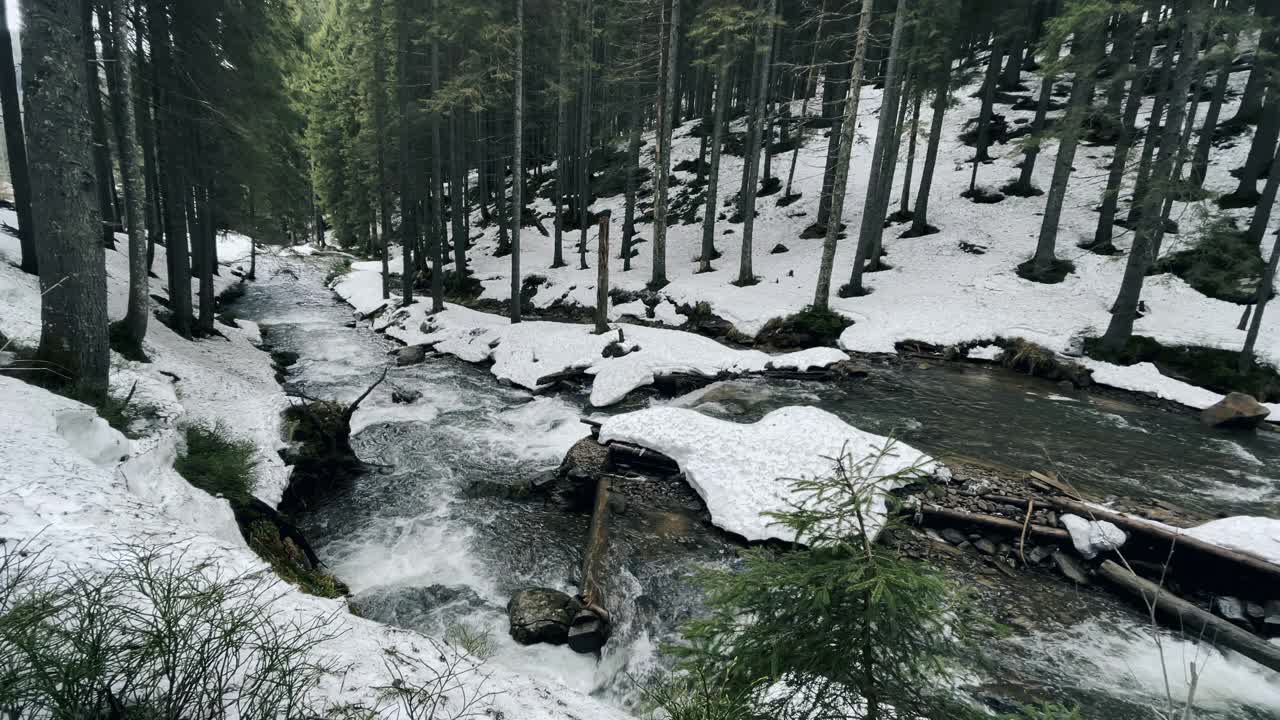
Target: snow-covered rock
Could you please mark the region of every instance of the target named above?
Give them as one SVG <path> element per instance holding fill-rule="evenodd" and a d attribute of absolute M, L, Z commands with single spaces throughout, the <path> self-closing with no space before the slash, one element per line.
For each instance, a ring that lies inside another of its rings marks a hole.
<path fill-rule="evenodd" d="M 1065 514 L 1059 519 L 1070 534 L 1075 548 L 1085 559 L 1092 559 L 1100 553 L 1116 550 L 1126 542 L 1128 536 L 1119 527 L 1107 521 L 1095 521 L 1071 514 Z"/>
<path fill-rule="evenodd" d="M 751 425 L 718 420 L 692 410 L 670 407 L 656 407 L 607 418 L 600 429 L 600 442 L 623 441 L 656 451 L 676 460 L 691 485 L 706 502 L 715 525 L 753 541 L 771 539 L 796 541 L 795 533 L 762 514 L 786 511 L 803 498 L 795 492 L 790 479 L 819 477 L 833 471 L 833 459 L 846 456 L 856 462 L 884 454 L 876 465 L 866 470 L 865 481 L 874 486 L 868 531 L 874 538 L 883 526 L 886 491 L 902 484 L 907 476 L 948 475 L 943 465 L 907 445 L 852 427 L 835 415 L 813 407 L 796 406 L 777 409 Z M 905 477 L 885 479 L 902 473 Z"/>

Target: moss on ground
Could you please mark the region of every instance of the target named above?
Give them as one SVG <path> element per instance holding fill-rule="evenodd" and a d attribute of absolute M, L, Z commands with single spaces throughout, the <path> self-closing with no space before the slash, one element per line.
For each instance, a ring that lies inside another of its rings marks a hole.
<path fill-rule="evenodd" d="M 1171 273 L 1184 280 L 1196 290 L 1212 298 L 1239 304 L 1247 304 L 1253 301 L 1258 282 L 1265 270 L 1265 264 L 1258 246 L 1248 241 L 1244 232 L 1236 228 L 1234 221 L 1227 217 L 1219 217 L 1208 223 L 1193 247 L 1170 253 L 1153 266 L 1153 273 Z"/>
<path fill-rule="evenodd" d="M 799 348 L 821 346 L 835 346 L 842 332 L 854 322 L 839 313 L 807 307 L 796 314 L 770 319 L 756 337 L 756 343 L 777 348 Z"/>
<path fill-rule="evenodd" d="M 1151 362 L 1164 374 L 1219 393 L 1240 392 L 1249 394 L 1264 402 L 1280 402 L 1280 375 L 1270 367 L 1255 365 L 1247 373 L 1240 373 L 1238 368 L 1239 354 L 1234 351 L 1192 346 L 1165 346 L 1150 337 L 1134 336 L 1120 352 L 1108 352 L 1102 346 L 1099 338 L 1086 339 L 1085 350 L 1090 357 L 1123 365 L 1130 365 L 1142 362 Z"/>

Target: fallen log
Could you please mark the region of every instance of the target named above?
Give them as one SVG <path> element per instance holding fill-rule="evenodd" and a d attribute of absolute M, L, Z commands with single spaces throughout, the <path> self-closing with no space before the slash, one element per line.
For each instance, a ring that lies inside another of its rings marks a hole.
<path fill-rule="evenodd" d="M 1021 535 L 1024 529 L 1023 523 L 1009 519 L 928 505 L 924 505 L 920 510 L 925 526 L 936 525 L 950 527 L 965 525 L 996 530 L 1010 534 L 1016 537 Z M 1071 540 L 1070 534 L 1066 530 L 1036 525 L 1026 525 L 1026 534 L 1030 537 L 1062 544 L 1070 544 Z"/>
<path fill-rule="evenodd" d="M 679 473 L 680 469 L 677 462 L 664 454 L 636 445 L 622 441 L 615 440 L 607 443 L 606 445 L 612 455 L 616 454 L 622 457 L 614 457 L 614 461 L 618 464 L 669 473 Z"/>
<path fill-rule="evenodd" d="M 573 619 L 568 636 L 568 645 L 575 651 L 581 653 L 599 652 L 609 637 L 609 613 L 603 608 L 604 598 L 602 585 L 605 558 L 607 551 L 607 527 L 610 481 L 607 475 L 602 475 L 597 482 L 595 502 L 583 559 L 581 593 L 583 608 Z"/>
<path fill-rule="evenodd" d="M 1113 561 L 1107 560 L 1099 567 L 1099 572 L 1105 579 L 1129 593 L 1140 598 L 1148 608 L 1154 606 L 1158 614 L 1164 617 L 1169 627 L 1186 633 L 1191 636 L 1199 636 L 1214 645 L 1231 649 L 1275 671 L 1280 671 L 1280 646 L 1274 646 L 1259 637 L 1207 612 L 1149 581 L 1139 577 Z"/>
<path fill-rule="evenodd" d="M 1166 554 L 1173 548 L 1203 554 L 1247 570 L 1253 575 L 1269 578 L 1271 583 L 1280 583 L 1280 567 L 1250 554 L 1213 544 L 1153 523 L 1064 498 L 1056 497 L 1036 501 L 1051 506 L 1060 511 L 1069 512 L 1083 517 L 1108 521 L 1125 530 L 1145 538 L 1148 542 L 1155 541 L 1160 551 Z M 983 495 L 982 500 L 1023 508 L 1028 504 L 1028 499 L 997 495 Z"/>

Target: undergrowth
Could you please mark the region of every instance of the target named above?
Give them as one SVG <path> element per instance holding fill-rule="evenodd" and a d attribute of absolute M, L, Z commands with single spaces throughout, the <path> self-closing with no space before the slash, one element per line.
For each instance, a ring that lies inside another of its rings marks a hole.
<path fill-rule="evenodd" d="M 1246 374 L 1239 371 L 1239 353 L 1234 351 L 1192 346 L 1165 346 L 1150 337 L 1134 335 L 1123 349 L 1117 352 L 1109 352 L 1103 346 L 1099 338 L 1086 339 L 1085 350 L 1090 357 L 1123 365 L 1149 362 L 1155 365 L 1161 373 L 1219 393 L 1240 392 L 1249 394 L 1263 402 L 1280 402 L 1280 375 L 1272 368 L 1255 364 Z"/>
<path fill-rule="evenodd" d="M 771 346 L 779 349 L 821 346 L 834 346 L 845 329 L 853 324 L 851 320 L 840 314 L 829 310 L 816 309 L 810 306 L 792 315 L 774 318 L 767 322 L 756 338 L 757 343 Z"/>
<path fill-rule="evenodd" d="M 183 430 L 186 443 L 186 453 L 176 459 L 175 468 L 191 484 L 213 495 L 224 497 L 234 503 L 243 503 L 250 500 L 253 482 L 255 445 L 251 440 L 234 438 L 226 426 L 220 423 L 215 425 L 190 424 Z"/>
<path fill-rule="evenodd" d="M 1243 231 L 1237 229 L 1233 220 L 1226 216 L 1219 216 L 1206 224 L 1199 237 L 1191 247 L 1171 253 L 1158 261 L 1153 268 L 1152 273 L 1171 273 L 1182 279 L 1199 292 L 1212 298 L 1238 304 L 1253 303 L 1256 292 L 1257 283 L 1264 273 L 1265 264 L 1258 246 L 1248 241 Z"/>
<path fill-rule="evenodd" d="M 352 268 L 352 262 L 350 258 L 344 258 L 333 264 L 324 279 L 324 284 L 327 288 L 336 280 L 350 272 Z"/>

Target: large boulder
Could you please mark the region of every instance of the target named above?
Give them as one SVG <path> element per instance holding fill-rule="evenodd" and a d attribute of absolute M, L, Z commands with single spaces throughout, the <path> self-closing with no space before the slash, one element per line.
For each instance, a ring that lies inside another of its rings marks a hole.
<path fill-rule="evenodd" d="M 1203 424 L 1214 427 L 1239 428 L 1249 429 L 1258 427 L 1269 415 L 1270 410 L 1251 396 L 1243 393 L 1232 392 L 1217 403 L 1203 410 L 1200 417 Z"/>
<path fill-rule="evenodd" d="M 567 642 L 571 625 L 582 607 L 578 600 L 562 592 L 546 588 L 532 588 L 517 592 L 510 600 L 507 607 L 510 624 L 510 634 L 518 643 L 526 645 L 544 643 L 560 645 Z"/>
<path fill-rule="evenodd" d="M 396 361 L 397 366 L 404 366 L 418 364 L 424 362 L 427 354 L 427 347 L 424 345 L 412 345 L 398 349 L 395 353 Z"/>

